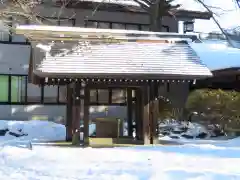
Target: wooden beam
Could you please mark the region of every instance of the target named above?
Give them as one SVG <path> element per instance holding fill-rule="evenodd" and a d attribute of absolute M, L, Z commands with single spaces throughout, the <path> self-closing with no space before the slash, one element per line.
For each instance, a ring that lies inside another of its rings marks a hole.
<path fill-rule="evenodd" d="M 139 140 L 143 140 L 143 105 L 144 107 L 143 103 L 142 92 L 141 88 L 140 88 L 136 89 L 136 91 L 135 111 L 136 127 L 136 131 L 137 139 Z"/>
<path fill-rule="evenodd" d="M 69 86 L 67 86 L 67 97 L 66 112 L 66 141 L 72 141 L 72 137 L 73 133 L 72 135 L 73 131 L 72 133 L 73 129 L 72 130 L 73 123 L 72 125 L 73 121 L 72 123 L 73 118 L 72 114 L 73 96 L 72 98 L 73 89 Z"/>
<path fill-rule="evenodd" d="M 143 99 L 143 108 L 144 106 L 143 111 L 143 138 L 144 144 L 150 144 L 150 119 L 149 102 L 149 90 L 150 90 L 149 86 L 144 86 L 146 87 L 143 87 L 142 95 Z"/>
<path fill-rule="evenodd" d="M 84 125 L 84 145 L 87 146 L 89 145 L 89 109 L 90 105 L 89 107 L 90 103 L 90 89 L 86 86 L 84 89 L 84 110 L 83 114 L 84 113 L 83 117 Z"/>
<path fill-rule="evenodd" d="M 158 83 L 151 83 L 150 86 L 150 103 L 151 119 L 150 118 L 151 126 L 151 134 L 152 142 L 150 143 L 155 144 L 159 143 L 158 142 L 158 137 L 157 130 L 158 122 L 157 124 L 158 118 L 158 110 L 159 112 L 158 105 L 158 100 L 156 99 L 158 96 Z"/>
<path fill-rule="evenodd" d="M 131 136 L 132 138 L 133 132 L 133 123 L 132 119 L 133 115 L 132 117 L 133 113 L 132 115 L 133 111 L 132 96 L 132 90 L 131 88 L 127 88 L 127 112 L 128 128 L 128 136 Z"/>
<path fill-rule="evenodd" d="M 75 83 L 74 90 L 73 95 L 74 93 L 74 97 L 73 101 L 74 101 L 73 109 L 74 107 L 73 111 L 74 115 L 73 132 L 73 136 L 72 143 L 75 145 L 79 145 L 80 143 L 80 113 L 81 109 L 80 104 L 80 89 L 81 85 L 79 83 Z"/>

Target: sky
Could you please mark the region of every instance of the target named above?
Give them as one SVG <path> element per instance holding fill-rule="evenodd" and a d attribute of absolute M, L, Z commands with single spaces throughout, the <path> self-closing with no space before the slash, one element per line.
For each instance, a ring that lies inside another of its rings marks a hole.
<path fill-rule="evenodd" d="M 235 0 L 203 0 L 205 4 L 215 8 L 211 8 L 214 13 L 218 16 L 215 16 L 223 28 L 228 28 L 233 27 L 240 26 L 240 17 L 239 19 L 240 13 L 240 8 L 238 8 L 236 2 L 235 4 Z M 196 20 L 195 23 L 195 31 L 198 32 L 203 32 L 220 31 L 216 24 L 215 24 L 213 20 Z M 176 0 L 183 3 L 184 3 L 183 7 L 188 9 L 199 10 L 204 10 L 204 8 L 198 3 L 194 2 L 194 0 Z"/>

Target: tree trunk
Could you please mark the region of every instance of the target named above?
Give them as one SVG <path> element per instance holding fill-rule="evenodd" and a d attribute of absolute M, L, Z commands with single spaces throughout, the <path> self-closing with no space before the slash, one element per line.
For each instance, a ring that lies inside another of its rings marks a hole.
<path fill-rule="evenodd" d="M 150 20 L 150 31 L 157 32 L 161 32 L 162 28 L 162 13 L 163 15 L 162 9 L 164 2 L 164 0 L 156 0 L 155 4 L 151 5 L 150 8 L 149 16 Z"/>

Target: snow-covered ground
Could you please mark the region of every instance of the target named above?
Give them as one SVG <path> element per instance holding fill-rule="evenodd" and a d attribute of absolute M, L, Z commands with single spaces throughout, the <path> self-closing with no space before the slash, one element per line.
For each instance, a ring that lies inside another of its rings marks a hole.
<path fill-rule="evenodd" d="M 240 164 L 240 138 L 236 138 L 231 140 L 219 141 L 205 140 L 204 144 L 193 140 L 185 145 L 177 146 L 143 146 L 123 148 L 96 148 L 72 148 L 54 147 L 38 145 L 33 144 L 32 150 L 28 149 L 30 141 L 63 140 L 65 137 L 65 126 L 46 121 L 0 121 L 1 130 L 8 129 L 5 135 L 0 137 L 0 179 L 17 180 L 95 180 L 160 180 L 240 180 L 240 171 L 237 165 Z M 12 133 L 19 134 L 24 134 L 24 136 L 18 137 L 11 135 Z"/>
<path fill-rule="evenodd" d="M 240 149 L 226 148 L 219 148 L 212 146 L 188 146 L 146 147 L 97 149 L 88 148 L 84 149 L 78 148 L 62 148 L 52 147 L 34 146 L 32 151 L 22 148 L 6 146 L 0 151 L 0 179 L 17 180 L 97 180 L 168 180 L 240 180 L 240 171 L 238 165 L 240 162 Z"/>

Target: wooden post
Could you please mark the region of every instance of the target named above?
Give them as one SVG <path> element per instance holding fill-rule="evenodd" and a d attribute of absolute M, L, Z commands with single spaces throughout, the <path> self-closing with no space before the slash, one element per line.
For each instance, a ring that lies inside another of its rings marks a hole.
<path fill-rule="evenodd" d="M 87 84 L 84 90 L 84 111 L 83 109 L 84 113 L 83 119 L 84 123 L 84 145 L 87 146 L 89 145 L 89 113 L 90 97 L 90 90 L 87 86 Z"/>
<path fill-rule="evenodd" d="M 73 134 L 72 135 L 73 128 L 72 130 L 73 122 L 73 118 L 72 114 L 74 113 L 72 113 L 73 97 L 72 98 L 73 89 L 69 86 L 71 85 L 67 85 L 67 96 L 66 100 L 67 98 L 66 113 L 66 141 L 72 141 L 72 136 Z"/>
<path fill-rule="evenodd" d="M 143 136 L 144 144 L 150 144 L 150 119 L 149 102 L 149 92 L 150 88 L 151 87 L 147 86 L 143 88 L 142 95 L 144 104 L 143 107 L 144 105 L 143 114 Z"/>
<path fill-rule="evenodd" d="M 132 101 L 132 90 L 131 88 L 127 88 L 127 112 L 128 128 L 128 136 L 132 137 L 133 135 L 133 127 L 132 114 L 133 110 Z"/>
<path fill-rule="evenodd" d="M 143 103 L 142 99 L 143 101 L 142 94 L 141 95 L 142 91 L 140 88 L 139 88 L 137 88 L 136 91 L 136 98 L 135 111 L 136 127 L 136 131 L 137 139 L 139 140 L 143 140 L 143 107 L 144 107 Z"/>
<path fill-rule="evenodd" d="M 156 87 L 156 83 L 151 83 L 150 86 L 150 108 L 151 114 L 150 112 L 151 117 L 150 115 L 151 129 L 151 144 L 157 144 L 158 142 L 157 126 L 158 112 L 158 105 L 157 101 L 158 89 Z"/>
<path fill-rule="evenodd" d="M 80 90 L 81 84 L 78 82 L 76 82 L 74 88 L 74 94 L 73 98 L 74 97 L 73 101 L 74 101 L 73 111 L 74 121 L 73 136 L 72 141 L 73 145 L 79 145 L 80 143 L 80 130 L 79 132 L 80 128 Z"/>

